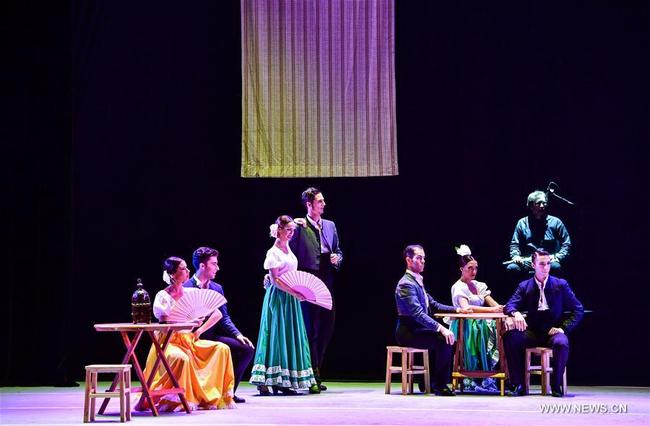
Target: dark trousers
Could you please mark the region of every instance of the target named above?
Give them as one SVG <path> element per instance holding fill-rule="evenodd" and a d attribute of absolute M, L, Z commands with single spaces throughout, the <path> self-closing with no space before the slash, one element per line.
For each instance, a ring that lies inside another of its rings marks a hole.
<path fill-rule="evenodd" d="M 315 376 L 319 375 L 321 366 L 325 355 L 325 352 L 333 335 L 335 318 L 335 307 L 333 306 L 332 310 L 328 310 L 319 306 L 306 302 L 302 302 L 301 306 L 306 329 L 309 342 L 312 365 L 315 371 Z M 318 381 L 321 377 L 316 377 Z"/>
<path fill-rule="evenodd" d="M 214 340 L 225 344 L 230 347 L 233 364 L 235 380 L 234 387 L 235 392 L 244 373 L 247 369 L 253 358 L 256 350 L 234 338 L 223 336 L 215 336 Z"/>
<path fill-rule="evenodd" d="M 335 320 L 335 312 L 336 306 L 334 298 L 334 291 L 333 287 L 335 270 L 330 261 L 330 253 L 321 255 L 319 271 L 307 270 L 306 271 L 315 275 L 325 283 L 329 290 L 332 296 L 333 302 L 332 310 L 328 310 L 319 306 L 306 302 L 302 302 L 301 306 L 306 329 L 309 342 L 312 367 L 317 380 L 320 381 L 320 371 L 325 355 L 325 353 L 333 335 Z"/>
<path fill-rule="evenodd" d="M 519 385 L 523 384 L 525 371 L 525 352 L 526 348 L 541 346 L 551 348 L 553 352 L 553 356 L 551 360 L 551 365 L 553 372 L 551 379 L 551 387 L 558 390 L 562 383 L 562 379 L 569 355 L 569 338 L 564 334 L 560 333 L 550 336 L 545 332 L 534 331 L 528 328 L 525 332 L 517 330 L 511 330 L 505 333 L 504 338 L 504 347 L 508 365 L 509 375 L 510 381 L 512 385 Z"/>
<path fill-rule="evenodd" d="M 454 345 L 447 344 L 445 338 L 438 332 L 429 329 L 419 328 L 414 329 L 399 323 L 396 332 L 396 340 L 400 346 L 406 346 L 421 349 L 428 349 L 429 356 L 430 378 L 433 389 L 441 389 L 451 382 L 451 378 L 452 362 L 454 350 Z"/>

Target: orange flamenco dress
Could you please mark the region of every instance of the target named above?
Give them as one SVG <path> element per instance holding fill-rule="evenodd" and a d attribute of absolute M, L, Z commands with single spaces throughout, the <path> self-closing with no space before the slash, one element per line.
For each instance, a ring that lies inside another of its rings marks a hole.
<path fill-rule="evenodd" d="M 237 408 L 233 400 L 234 390 L 234 370 L 229 346 L 223 343 L 207 340 L 194 340 L 193 334 L 189 332 L 177 332 L 172 335 L 170 342 L 165 352 L 165 356 L 178 382 L 179 386 L 185 390 L 185 396 L 191 409 L 214 409 Z M 172 411 L 178 408 L 182 409 L 181 401 L 177 394 L 170 394 L 160 397 L 154 397 L 154 402 L 158 407 L 160 411 Z M 153 390 L 174 388 L 172 381 L 161 363 L 154 376 L 151 388 Z M 156 353 L 153 345 L 149 352 L 144 373 L 148 379 L 156 359 Z M 136 409 L 148 409 L 147 399 L 142 399 L 144 404 Z"/>

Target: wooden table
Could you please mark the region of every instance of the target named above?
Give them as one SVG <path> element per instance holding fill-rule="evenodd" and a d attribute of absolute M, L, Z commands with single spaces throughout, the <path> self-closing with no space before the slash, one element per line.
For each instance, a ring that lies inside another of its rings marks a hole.
<path fill-rule="evenodd" d="M 191 322 L 187 323 L 176 323 L 162 324 L 158 323 L 142 324 L 125 323 L 95 324 L 95 329 L 100 332 L 119 332 L 127 350 L 122 360 L 122 365 L 131 360 L 137 376 L 141 383 L 142 388 L 133 388 L 132 392 L 142 392 L 139 404 L 146 398 L 154 416 L 158 416 L 158 411 L 153 402 L 152 397 L 171 393 L 178 394 L 185 411 L 189 414 L 191 412 L 184 393 L 184 389 L 180 387 L 164 355 L 165 351 L 174 332 L 182 330 L 190 330 L 196 327 L 196 323 Z M 144 332 L 149 335 L 156 351 L 156 360 L 148 378 L 145 377 L 136 355 L 135 350 Z M 161 361 L 174 386 L 170 389 L 152 390 L 150 388 Z M 98 413 L 103 414 L 111 398 L 105 398 Z M 107 392 L 115 391 L 118 379 L 117 375 Z M 134 333 L 132 339 L 128 333 Z"/>
<path fill-rule="evenodd" d="M 507 378 L 507 366 L 502 337 L 504 332 L 504 323 L 507 316 L 502 313 L 476 313 L 464 314 L 440 313 L 433 316 L 440 318 L 446 317 L 458 320 L 458 337 L 455 351 L 452 375 L 452 385 L 455 390 L 459 379 L 467 378 L 484 378 L 491 377 L 500 380 L 500 395 L 504 397 L 505 391 L 505 381 Z M 464 319 L 475 319 L 496 320 L 497 344 L 499 355 L 499 369 L 495 371 L 467 370 L 464 369 Z"/>

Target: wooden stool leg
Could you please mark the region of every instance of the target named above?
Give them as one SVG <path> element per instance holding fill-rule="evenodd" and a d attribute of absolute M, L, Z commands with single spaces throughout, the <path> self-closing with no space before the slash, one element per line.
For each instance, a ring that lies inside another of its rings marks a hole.
<path fill-rule="evenodd" d="M 563 387 L 565 397 L 567 394 L 568 396 L 567 376 L 566 367 L 565 367 L 563 375 Z"/>
<path fill-rule="evenodd" d="M 415 353 L 411 353 L 409 352 L 407 356 L 407 361 L 408 369 L 407 373 L 412 373 L 407 375 L 407 376 L 409 383 L 409 393 L 413 395 L 413 384 L 414 378 L 413 369 Z"/>
<path fill-rule="evenodd" d="M 530 375 L 531 361 L 531 352 L 527 351 L 526 350 L 525 361 L 525 368 L 524 389 L 524 394 L 528 395 L 529 393 L 530 383 L 531 373 Z"/>
<path fill-rule="evenodd" d="M 423 355 L 424 375 L 425 393 L 428 394 L 431 392 L 430 387 L 430 379 L 429 360 L 429 356 L 428 351 L 426 351 L 422 353 Z"/>
<path fill-rule="evenodd" d="M 84 423 L 90 422 L 90 394 L 91 378 L 91 374 L 87 369 L 86 374 L 85 386 L 84 407 L 84 412 L 83 419 Z"/>
<path fill-rule="evenodd" d="M 127 421 L 131 421 L 131 400 L 130 402 L 131 394 L 131 373 L 129 368 L 125 373 L 126 379 L 126 384 L 125 384 L 127 388 L 126 397 L 126 417 Z"/>
<path fill-rule="evenodd" d="M 392 365 L 393 353 L 391 349 L 387 349 L 386 373 L 385 390 L 385 394 L 390 394 L 391 384 L 391 369 Z"/>
<path fill-rule="evenodd" d="M 125 374 L 123 371 L 119 373 L 119 377 L 120 395 L 119 397 L 120 401 L 119 400 L 120 406 L 120 422 L 125 422 L 126 420 L 125 410 L 126 406 L 125 401 Z"/>
<path fill-rule="evenodd" d="M 94 372 L 91 372 L 91 393 L 97 394 L 97 377 L 98 373 L 96 371 L 92 371 Z M 90 403 L 90 421 L 93 422 L 95 421 L 95 397 L 91 396 Z"/>
<path fill-rule="evenodd" d="M 550 391 L 550 374 L 549 370 L 550 364 L 550 357 L 547 351 L 541 354 L 541 369 L 542 377 L 541 375 L 542 386 L 541 384 L 542 390 L 542 395 L 547 395 Z"/>
<path fill-rule="evenodd" d="M 407 371 L 408 365 L 408 355 L 406 350 L 402 350 L 401 353 L 401 363 L 402 369 L 401 373 L 402 395 L 407 395 L 408 385 Z"/>

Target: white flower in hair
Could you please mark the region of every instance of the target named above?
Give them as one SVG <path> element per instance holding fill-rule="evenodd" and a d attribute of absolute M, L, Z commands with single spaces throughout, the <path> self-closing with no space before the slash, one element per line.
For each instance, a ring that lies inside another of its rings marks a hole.
<path fill-rule="evenodd" d="M 278 225 L 274 223 L 275 224 L 270 225 L 269 230 L 270 228 L 270 237 L 275 238 L 277 238 L 277 235 Z"/>
<path fill-rule="evenodd" d="M 466 245 L 463 244 L 459 246 L 461 247 L 456 247 L 456 253 L 460 256 L 467 256 L 471 255 L 471 251 L 469 247 Z"/>
<path fill-rule="evenodd" d="M 167 271 L 165 270 L 163 273 L 162 277 L 163 281 L 169 285 L 171 285 L 171 278 Z"/>

